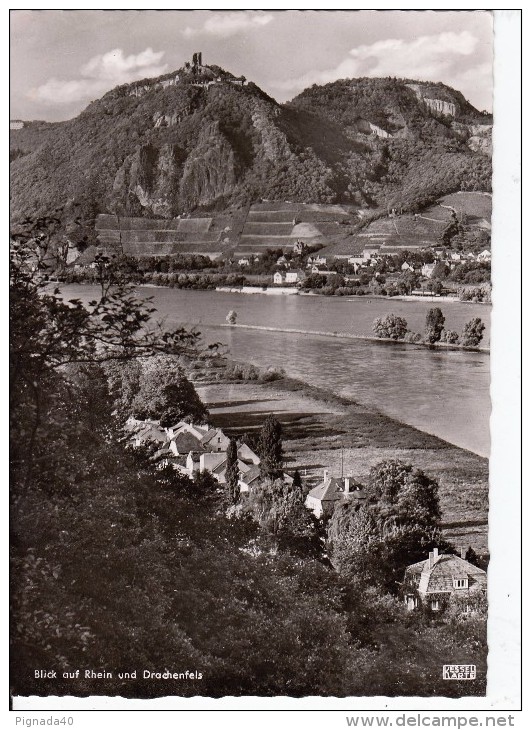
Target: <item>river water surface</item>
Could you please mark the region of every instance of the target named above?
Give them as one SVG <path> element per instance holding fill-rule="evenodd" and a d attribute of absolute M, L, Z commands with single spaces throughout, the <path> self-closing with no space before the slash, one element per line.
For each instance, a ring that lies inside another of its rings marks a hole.
<path fill-rule="evenodd" d="M 304 334 L 263 331 L 224 327 L 226 314 L 231 310 L 236 311 L 238 324 L 243 324 L 334 333 L 338 332 L 370 336 L 374 318 L 392 312 L 405 318 L 411 331 L 422 332 L 429 307 L 440 306 L 446 318 L 446 328 L 461 332 L 464 324 L 474 317 L 480 317 L 486 325 L 483 344 L 488 346 L 490 338 L 490 305 L 441 301 L 439 305 L 421 301 L 410 302 L 362 297 L 333 297 L 251 294 L 141 287 L 141 295 L 153 297 L 153 305 L 169 327 L 178 324 L 193 325 L 200 329 L 206 342 L 222 342 L 228 346 L 232 357 L 264 367 L 272 365 L 283 367 L 288 375 L 354 400 L 408 424 L 484 456 L 489 454 L 490 381 L 488 353 L 429 349 L 424 347 Z M 97 288 L 85 285 L 63 285 L 62 290 L 67 298 L 79 298 L 86 302 L 97 295 Z"/>

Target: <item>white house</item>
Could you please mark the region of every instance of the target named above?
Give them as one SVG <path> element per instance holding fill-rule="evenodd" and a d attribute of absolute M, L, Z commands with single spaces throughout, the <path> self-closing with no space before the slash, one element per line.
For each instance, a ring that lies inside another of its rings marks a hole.
<path fill-rule="evenodd" d="M 316 255 L 308 257 L 307 262 L 307 267 L 311 267 L 313 265 L 322 266 L 326 265 L 327 261 L 325 257 L 316 254 Z"/>
<path fill-rule="evenodd" d="M 304 271 L 300 270 L 288 270 L 285 275 L 285 280 L 287 284 L 299 283 L 304 279 L 306 275 Z"/>
<path fill-rule="evenodd" d="M 477 257 L 477 261 L 490 262 L 491 260 L 491 251 L 487 250 L 485 250 L 480 253 L 479 253 Z"/>
<path fill-rule="evenodd" d="M 334 270 L 325 269 L 317 265 L 315 265 L 311 267 L 311 273 L 314 274 L 318 274 L 323 276 L 334 275 L 338 273 Z"/>
<path fill-rule="evenodd" d="M 431 278 L 433 274 L 436 264 L 434 263 L 428 264 L 430 263 L 427 263 L 422 266 L 421 271 L 422 276 L 426 277 L 427 278 Z"/>
<path fill-rule="evenodd" d="M 284 275 L 282 272 L 278 271 L 274 273 L 273 278 L 273 283 L 279 285 L 283 284 L 285 279 L 284 280 Z"/>
<path fill-rule="evenodd" d="M 381 246 L 381 244 L 375 244 L 371 245 L 368 245 L 364 247 L 363 253 L 363 257 L 365 261 L 373 258 L 379 254 Z"/>
<path fill-rule="evenodd" d="M 260 470 L 258 466 L 253 466 L 245 473 L 240 473 L 239 480 L 238 484 L 239 484 L 240 493 L 249 493 L 255 485 L 259 483 L 260 479 Z"/>
<path fill-rule="evenodd" d="M 250 266 L 251 262 L 251 260 L 247 257 L 243 257 L 238 260 L 238 265 L 242 267 L 245 267 Z"/>

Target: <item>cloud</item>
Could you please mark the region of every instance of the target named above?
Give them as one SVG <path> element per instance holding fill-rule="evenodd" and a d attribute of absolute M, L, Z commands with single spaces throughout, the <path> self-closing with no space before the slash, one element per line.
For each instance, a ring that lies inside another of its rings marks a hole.
<path fill-rule="evenodd" d="M 261 28 L 269 24 L 273 19 L 272 13 L 262 13 L 251 11 L 246 12 L 236 12 L 223 14 L 217 13 L 210 16 L 203 24 L 200 28 L 186 27 L 182 32 L 185 37 L 193 37 L 200 34 L 207 34 L 222 37 L 227 37 L 243 31 Z"/>
<path fill-rule="evenodd" d="M 31 99 L 49 104 L 66 104 L 98 97 L 115 86 L 143 78 L 158 76 L 164 73 L 167 69 L 167 64 L 160 64 L 165 51 L 155 52 L 149 47 L 142 52 L 126 56 L 120 47 L 103 54 L 96 55 L 80 68 L 78 78 L 67 80 L 60 80 L 53 77 L 37 88 L 31 89 L 28 95 Z"/>
<path fill-rule="evenodd" d="M 457 32 L 444 32 L 436 35 L 422 36 L 412 40 L 396 39 L 392 38 L 378 41 L 369 45 L 362 45 L 352 49 L 347 56 L 335 68 L 308 73 L 296 78 L 275 82 L 275 88 L 287 91 L 299 91 L 314 83 L 327 83 L 338 79 L 363 76 L 376 77 L 384 76 L 403 77 L 424 80 L 440 80 L 448 82 L 448 77 L 458 76 L 465 64 L 467 70 L 474 64 L 470 61 L 478 44 L 478 39 L 468 31 Z"/>

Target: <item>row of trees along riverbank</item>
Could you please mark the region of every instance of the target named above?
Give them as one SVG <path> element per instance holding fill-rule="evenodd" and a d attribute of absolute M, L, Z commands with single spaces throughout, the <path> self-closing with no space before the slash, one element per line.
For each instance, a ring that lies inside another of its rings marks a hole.
<path fill-rule="evenodd" d="M 408 329 L 407 320 L 390 312 L 384 318 L 375 318 L 373 325 L 373 331 L 376 337 L 413 343 L 423 343 L 434 345 L 441 342 L 451 345 L 476 348 L 482 342 L 485 326 L 480 318 L 474 318 L 465 324 L 461 334 L 444 328 L 445 318 L 440 308 L 436 307 L 430 309 L 427 314 L 424 334 L 413 332 Z"/>

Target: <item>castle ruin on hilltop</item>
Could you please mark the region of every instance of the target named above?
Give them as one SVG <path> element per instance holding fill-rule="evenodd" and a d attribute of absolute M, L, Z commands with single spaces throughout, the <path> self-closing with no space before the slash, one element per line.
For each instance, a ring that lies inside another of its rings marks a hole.
<path fill-rule="evenodd" d="M 235 77 L 228 72 L 222 71 L 218 68 L 215 70 L 207 65 L 203 65 L 202 56 L 202 52 L 195 52 L 192 57 L 192 61 L 186 61 L 182 69 L 169 78 L 153 83 L 136 83 L 129 91 L 129 95 L 139 97 L 150 91 L 157 89 L 176 85 L 178 82 L 186 80 L 186 83 L 198 87 L 208 87 L 215 84 L 224 83 L 230 83 L 237 86 L 245 86 L 247 83 L 245 76 Z"/>

